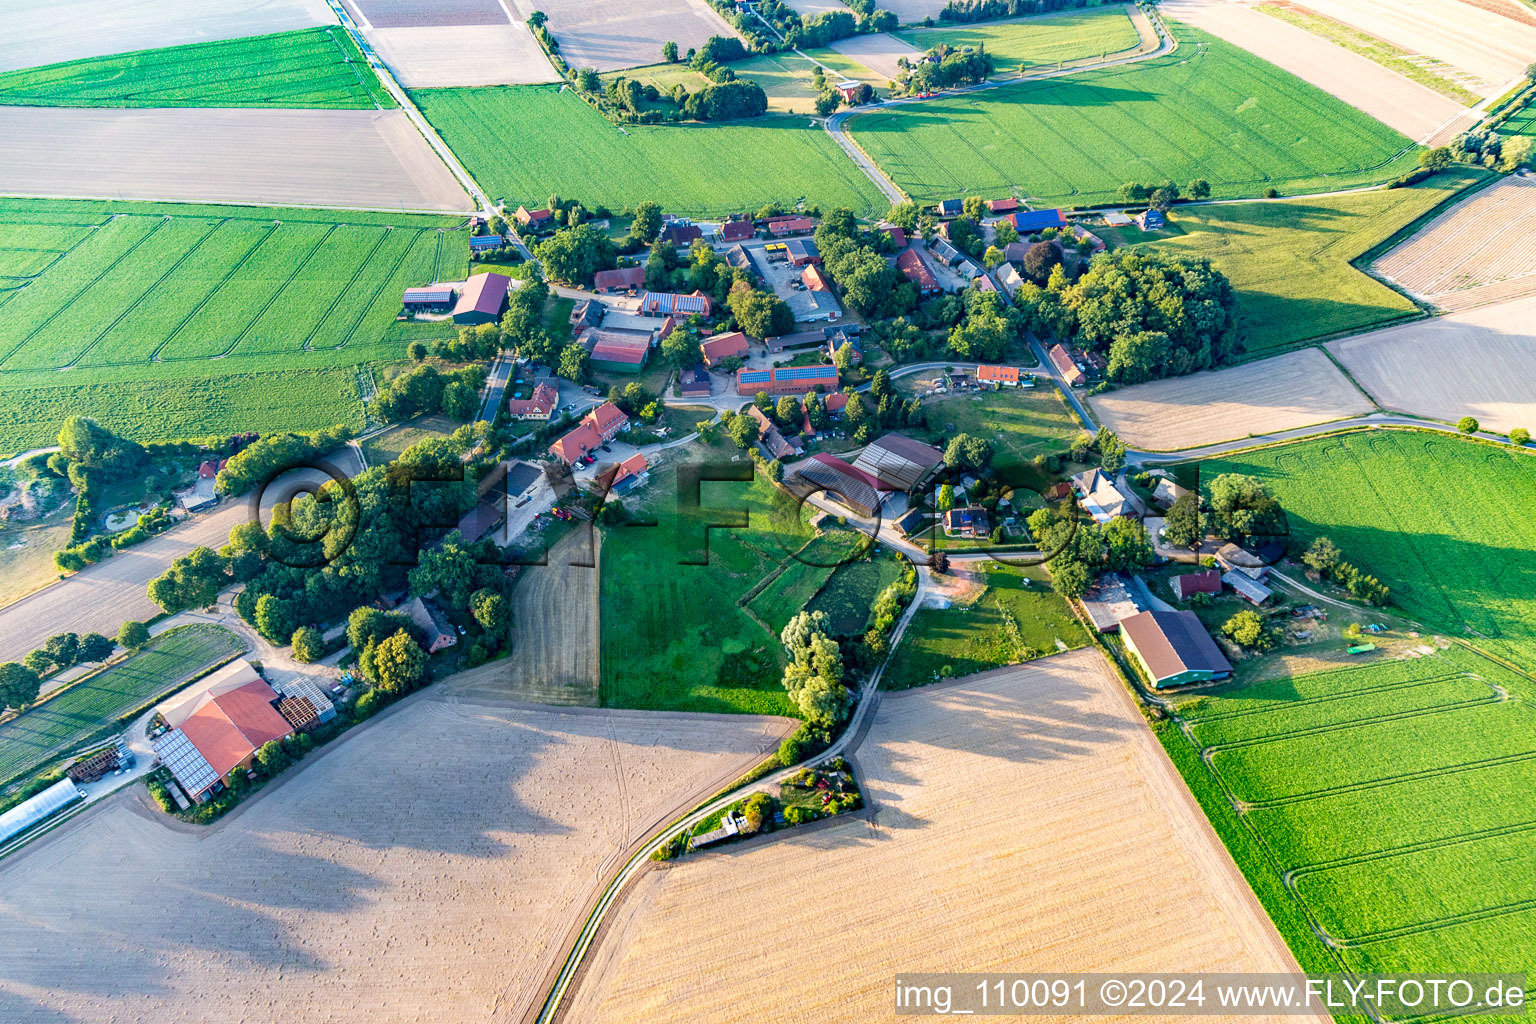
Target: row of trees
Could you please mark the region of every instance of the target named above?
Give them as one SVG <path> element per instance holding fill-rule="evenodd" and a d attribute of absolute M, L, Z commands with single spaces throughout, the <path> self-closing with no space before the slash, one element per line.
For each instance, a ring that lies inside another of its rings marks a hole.
<path fill-rule="evenodd" d="M 84 663 L 105 661 L 110 658 L 119 644 L 127 649 L 136 651 L 148 643 L 150 638 L 148 628 L 142 622 L 128 621 L 120 627 L 116 642 L 100 634 L 92 633 L 81 635 L 69 632 L 49 636 L 42 646 L 27 653 L 20 662 L 0 663 L 0 707 L 21 710 L 37 700 L 43 676 Z"/>
<path fill-rule="evenodd" d="M 1318 536 L 1302 556 L 1303 563 L 1323 579 L 1330 580 L 1343 587 L 1355 598 L 1380 606 L 1389 602 L 1390 590 L 1379 579 L 1360 570 L 1345 560 L 1339 548 L 1327 536 Z"/>

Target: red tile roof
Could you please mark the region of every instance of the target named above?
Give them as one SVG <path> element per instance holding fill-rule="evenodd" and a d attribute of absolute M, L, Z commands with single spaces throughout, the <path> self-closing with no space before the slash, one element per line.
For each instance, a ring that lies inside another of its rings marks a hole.
<path fill-rule="evenodd" d="M 456 316 L 472 312 L 488 314 L 493 316 L 499 315 L 510 285 L 511 278 L 498 273 L 489 272 L 471 276 L 465 284 L 453 313 Z"/>
<path fill-rule="evenodd" d="M 1206 593 L 1213 594 L 1220 593 L 1222 589 L 1222 579 L 1219 570 L 1211 569 L 1179 576 L 1170 581 L 1172 590 L 1180 600 L 1185 600 L 1190 596 L 1197 593 Z"/>
<path fill-rule="evenodd" d="M 749 350 L 748 342 L 744 333 L 738 331 L 712 336 L 701 343 L 700 348 L 705 364 L 712 367 L 725 358 L 746 356 Z"/>
<path fill-rule="evenodd" d="M 649 469 L 645 454 L 638 452 L 618 465 L 610 485 L 618 483 L 632 476 L 637 476 Z"/>
<path fill-rule="evenodd" d="M 770 221 L 769 225 L 770 233 L 777 237 L 788 234 L 809 232 L 815 229 L 817 223 L 814 219 L 803 217 L 796 217 Z"/>
<path fill-rule="evenodd" d="M 749 220 L 736 220 L 723 223 L 720 233 L 721 240 L 726 242 L 739 241 L 751 238 L 755 235 L 755 224 Z"/>
<path fill-rule="evenodd" d="M 1019 201 L 1015 198 L 1007 198 L 1005 199 L 988 201 L 987 205 L 990 212 L 997 213 L 1012 211 L 1017 209 L 1019 205 Z"/>
<path fill-rule="evenodd" d="M 611 437 L 613 432 L 622 429 L 628 421 L 628 416 L 618 406 L 611 402 L 605 402 L 588 412 L 582 421 L 592 424 L 595 429 L 605 436 Z"/>
<path fill-rule="evenodd" d="M 908 244 L 904 229 L 898 226 L 891 226 L 883 229 L 891 238 L 893 243 L 899 248 L 905 247 Z"/>
<path fill-rule="evenodd" d="M 592 360 L 640 366 L 644 363 L 649 353 L 649 342 L 644 335 L 636 335 L 626 336 L 622 333 L 594 329 L 589 332 L 594 341 L 590 352 Z"/>
<path fill-rule="evenodd" d="M 933 273 L 916 250 L 909 246 L 898 255 L 896 265 L 906 278 L 922 291 L 938 290 L 939 285 Z"/>
<path fill-rule="evenodd" d="M 848 400 L 848 396 L 841 392 L 834 392 L 827 395 L 824 400 L 825 408 L 829 414 L 840 412 L 847 407 Z"/>
<path fill-rule="evenodd" d="M 976 378 L 982 381 L 992 381 L 1012 383 L 1018 383 L 1020 379 L 1020 369 L 1015 367 L 992 365 L 977 365 Z"/>
<path fill-rule="evenodd" d="M 511 399 L 508 403 L 509 414 L 514 417 L 538 417 L 547 419 L 551 416 L 558 402 L 558 391 L 549 385 L 540 383 L 535 387 L 529 399 Z"/>
<path fill-rule="evenodd" d="M 221 778 L 240 765 L 266 742 L 283 738 L 292 733 L 292 726 L 271 706 L 279 697 L 266 682 L 258 680 L 211 698 L 188 717 L 179 727 Z"/>
<path fill-rule="evenodd" d="M 832 292 L 831 284 L 819 267 L 810 264 L 802 272 L 801 279 L 808 289 L 815 291 Z"/>
<path fill-rule="evenodd" d="M 1070 384 L 1083 379 L 1084 375 L 1077 367 L 1064 348 L 1059 343 L 1052 346 L 1048 353 L 1050 359 L 1066 381 Z"/>
<path fill-rule="evenodd" d="M 599 291 L 611 289 L 627 289 L 641 286 L 644 282 L 645 272 L 643 267 L 637 266 L 610 270 L 597 271 L 594 277 L 594 288 Z"/>

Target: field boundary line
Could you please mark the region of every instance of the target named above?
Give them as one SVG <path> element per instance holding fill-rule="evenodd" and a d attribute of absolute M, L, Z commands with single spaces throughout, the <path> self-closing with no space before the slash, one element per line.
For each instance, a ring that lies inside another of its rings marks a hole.
<path fill-rule="evenodd" d="M 394 228 L 390 226 L 383 226 L 373 246 L 358 264 L 353 274 L 344 286 L 339 288 L 331 302 L 321 314 L 315 318 L 314 324 L 300 345 L 300 351 L 313 351 L 312 342 L 338 305 L 347 294 L 353 283 L 356 282 L 379 249 L 389 237 Z"/>
<path fill-rule="evenodd" d="M 1204 750 L 1212 758 L 1221 753 L 1244 750 L 1335 732 L 1348 731 L 1363 727 L 1460 711 L 1475 707 L 1519 702 L 1494 684 L 1485 682 L 1491 692 L 1490 696 L 1398 712 L 1302 728 L 1283 733 L 1207 745 Z"/>
<path fill-rule="evenodd" d="M 260 320 L 284 293 L 320 249 L 342 225 L 332 223 L 315 243 L 296 264 L 288 276 L 273 290 L 267 301 L 251 317 L 242 330 L 226 349 L 214 356 L 206 358 L 222 358 L 234 351 Z"/>
<path fill-rule="evenodd" d="M 385 287 L 390 284 L 410 253 L 422 236 L 430 229 L 418 228 L 415 233 L 402 248 L 400 255 L 386 274 L 381 276 L 379 283 L 362 307 L 341 341 L 332 349 L 339 350 L 347 345 L 382 293 Z M 390 228 L 390 233 L 396 229 Z"/>
<path fill-rule="evenodd" d="M 208 291 L 156 346 L 144 361 L 148 363 L 160 361 L 160 354 L 176 337 L 183 329 L 224 287 L 279 228 L 281 222 L 275 220 L 268 224 L 266 232 L 262 234 L 218 282 L 211 287 Z"/>
<path fill-rule="evenodd" d="M 1272 713 L 1297 707 L 1303 707 L 1406 689 L 1459 678 L 1482 678 L 1466 672 L 1451 672 L 1447 674 L 1414 679 L 1368 687 L 1362 687 L 1344 692 L 1299 699 L 1267 707 L 1245 708 L 1205 715 L 1185 716 L 1195 726 L 1208 722 L 1219 722 Z M 1262 680 L 1250 685 L 1260 685 L 1274 680 Z M 1353 666 L 1346 666 L 1336 671 L 1346 671 Z"/>
<path fill-rule="evenodd" d="M 171 220 L 170 216 L 164 216 L 161 220 L 114 259 L 93 278 L 72 295 L 69 299 L 61 304 L 9 351 L 0 357 L 0 368 L 38 334 L 48 327 L 52 321 L 69 308 L 83 295 L 110 274 L 118 265 Z"/>

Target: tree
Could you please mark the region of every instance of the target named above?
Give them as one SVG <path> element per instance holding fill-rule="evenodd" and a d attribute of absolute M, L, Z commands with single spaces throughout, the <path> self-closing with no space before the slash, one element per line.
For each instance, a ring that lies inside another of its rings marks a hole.
<path fill-rule="evenodd" d="M 1052 270 L 1063 263 L 1063 250 L 1058 242 L 1052 240 L 1037 242 L 1029 246 L 1025 253 L 1022 263 L 1025 274 L 1036 283 L 1043 284 L 1049 280 Z"/>
<path fill-rule="evenodd" d="M 743 415 L 735 415 L 728 422 L 726 426 L 727 433 L 738 448 L 745 450 L 750 448 L 757 440 L 759 431 L 758 424 L 751 417 Z"/>
<path fill-rule="evenodd" d="M 1103 534 L 1107 552 L 1106 567 L 1113 571 L 1135 573 L 1155 563 L 1155 553 L 1147 530 L 1140 521 L 1125 517 L 1117 517 L 1104 526 Z"/>
<path fill-rule="evenodd" d="M 1254 477 L 1227 472 L 1216 477 L 1210 485 L 1210 521 L 1215 532 L 1226 537 L 1246 537 L 1258 535 L 1277 535 L 1285 532 L 1286 518 L 1278 500 L 1266 484 Z"/>
<path fill-rule="evenodd" d="M 814 726 L 830 729 L 842 723 L 847 717 L 852 705 L 852 697 L 848 690 L 842 685 L 820 677 L 813 677 L 805 682 L 796 696 L 797 706 L 808 723 Z"/>
<path fill-rule="evenodd" d="M 1198 496 L 1192 490 L 1177 498 L 1166 514 L 1163 530 L 1163 539 L 1170 545 L 1176 547 L 1192 547 L 1204 537 L 1200 521 Z"/>
<path fill-rule="evenodd" d="M 528 24 L 535 29 L 542 27 L 547 22 L 547 15 L 541 11 L 533 11 L 526 20 Z"/>
<path fill-rule="evenodd" d="M 388 612 L 366 605 L 353 609 L 348 619 L 347 640 L 354 652 L 360 653 L 367 647 L 403 628 L 410 628 L 410 619 L 401 613 Z"/>
<path fill-rule="evenodd" d="M 293 636 L 298 624 L 288 601 L 274 594 L 266 593 L 259 596 L 255 606 L 255 627 L 261 635 L 274 644 L 279 644 Z"/>
<path fill-rule="evenodd" d="M 41 686 L 41 679 L 37 672 L 21 664 L 13 662 L 0 663 L 0 706 L 7 707 L 19 710 L 36 700 Z"/>
<path fill-rule="evenodd" d="M 61 456 L 71 464 L 116 476 L 134 470 L 143 458 L 144 450 L 135 443 L 119 437 L 90 418 L 74 415 L 65 420 L 58 437 Z"/>
<path fill-rule="evenodd" d="M 1149 205 L 1151 209 L 1166 212 L 1179 195 L 1179 189 L 1175 184 L 1169 182 L 1154 190 L 1149 197 Z"/>
<path fill-rule="evenodd" d="M 1508 439 L 1511 444 L 1522 447 L 1528 444 L 1530 440 L 1530 432 L 1524 428 L 1513 428 L 1508 435 Z"/>
<path fill-rule="evenodd" d="M 1449 148 L 1443 145 L 1427 149 L 1420 153 L 1418 161 L 1420 167 L 1427 170 L 1436 171 L 1442 170 L 1450 166 L 1454 159 Z"/>
<path fill-rule="evenodd" d="M 1211 186 L 1209 181 L 1203 178 L 1197 178 L 1190 181 L 1186 187 L 1185 191 L 1192 199 L 1201 200 L 1208 199 L 1211 194 Z"/>
<path fill-rule="evenodd" d="M 467 610 L 472 592 L 496 583 L 500 575 L 500 568 L 495 562 L 494 553 L 486 550 L 487 542 L 467 545 L 457 530 L 447 535 L 440 544 L 419 554 L 417 565 L 407 573 L 411 594 L 423 597 L 435 593 L 448 607 Z"/>
<path fill-rule="evenodd" d="M 841 97 L 837 92 L 829 89 L 819 93 L 814 102 L 814 108 L 817 116 L 828 117 L 834 112 L 840 103 Z"/>
<path fill-rule="evenodd" d="M 982 219 L 986 212 L 985 201 L 979 196 L 967 196 L 962 199 L 962 216 L 970 221 L 979 223 Z"/>
<path fill-rule="evenodd" d="M 371 663 L 375 685 L 386 694 L 397 696 L 410 692 L 425 680 L 427 664 L 427 653 L 402 629 L 374 645 L 371 654 Z"/>
<path fill-rule="evenodd" d="M 422 341 L 415 341 L 410 343 L 407 349 L 407 354 L 409 358 L 418 363 L 424 361 L 428 353 L 427 346 Z"/>
<path fill-rule="evenodd" d="M 991 363 L 999 360 L 1013 335 L 1013 331 L 1008 321 L 994 312 L 983 312 L 968 317 L 950 331 L 948 338 L 948 350 L 960 359 Z"/>
<path fill-rule="evenodd" d="M 1477 419 L 1471 416 L 1464 416 L 1458 421 L 1457 426 L 1458 431 L 1464 434 L 1472 434 L 1479 431 L 1480 425 Z"/>
<path fill-rule="evenodd" d="M 891 224 L 909 232 L 916 230 L 919 212 L 915 203 L 909 200 L 897 203 L 892 206 L 886 217 Z"/>
<path fill-rule="evenodd" d="M 678 60 L 678 47 L 676 42 L 668 40 L 662 45 L 662 55 L 664 63 L 676 63 Z"/>
<path fill-rule="evenodd" d="M 116 647 L 115 642 L 98 633 L 88 633 L 79 638 L 78 653 L 78 661 L 85 662 L 102 662 L 111 657 Z"/>
<path fill-rule="evenodd" d="M 571 342 L 561 352 L 557 369 L 558 376 L 576 383 L 581 383 L 587 380 L 590 375 L 590 355 L 582 345 Z"/>
<path fill-rule="evenodd" d="M 59 670 L 70 668 L 80 660 L 80 641 L 77 634 L 69 632 L 48 636 L 41 649 Z"/>
<path fill-rule="evenodd" d="M 618 250 L 606 234 L 595 230 L 586 224 L 560 230 L 552 237 L 534 247 L 534 251 L 545 271 L 552 278 L 573 283 L 590 284 L 593 274 L 598 270 L 614 268 Z"/>
<path fill-rule="evenodd" d="M 1094 447 L 1100 455 L 1100 467 L 1108 473 L 1117 473 L 1124 465 L 1126 453 L 1125 446 L 1112 431 L 1105 427 L 1101 427 L 1094 439 Z"/>
<path fill-rule="evenodd" d="M 270 777 L 275 775 L 290 766 L 291 762 L 290 756 L 280 740 L 270 740 L 265 743 L 256 751 L 255 758 L 256 763 L 263 773 Z"/>
<path fill-rule="evenodd" d="M 506 599 L 499 593 L 487 587 L 474 592 L 471 596 L 470 609 L 475 620 L 487 633 L 499 633 L 506 628 L 508 613 Z"/>
<path fill-rule="evenodd" d="M 1330 578 L 1342 560 L 1342 553 L 1332 541 L 1325 536 L 1320 536 L 1315 539 L 1302 556 L 1303 564 L 1324 578 Z"/>
<path fill-rule="evenodd" d="M 629 238 L 643 245 L 647 245 L 659 234 L 662 224 L 662 210 L 658 203 L 647 201 L 636 206 L 629 231 Z"/>
<path fill-rule="evenodd" d="M 970 469 L 979 472 L 985 469 L 992 457 L 992 444 L 988 439 L 974 436 L 967 433 L 959 433 L 952 438 L 946 448 L 944 457 L 945 465 L 952 469 Z"/>
<path fill-rule="evenodd" d="M 291 634 L 290 643 L 294 658 L 302 663 L 312 663 L 324 656 L 325 645 L 323 636 L 318 629 L 302 625 Z"/>
<path fill-rule="evenodd" d="M 1222 625 L 1222 632 L 1240 646 L 1251 650 L 1262 651 L 1271 649 L 1278 641 L 1278 631 L 1268 628 L 1264 617 L 1254 610 L 1246 609 L 1235 614 Z"/>
<path fill-rule="evenodd" d="M 945 482 L 940 487 L 937 496 L 937 508 L 940 513 L 950 511 L 954 506 L 954 489 L 952 484 Z"/>
<path fill-rule="evenodd" d="M 698 342 L 691 334 L 683 330 L 674 330 L 663 339 L 660 346 L 661 355 L 680 371 L 689 369 L 699 364 L 702 358 Z"/>
<path fill-rule="evenodd" d="M 790 333 L 794 327 L 794 316 L 787 304 L 773 295 L 753 288 L 745 282 L 739 282 L 732 287 L 726 303 L 741 330 L 751 336 L 761 338 L 774 337 Z"/>
<path fill-rule="evenodd" d="M 982 260 L 987 269 L 994 269 L 1004 262 L 1004 252 L 995 245 L 992 245 L 987 247 L 982 256 Z"/>
<path fill-rule="evenodd" d="M 994 226 L 994 241 L 997 246 L 1004 246 L 1019 241 L 1019 236 L 1017 229 L 1010 223 L 1006 221 L 998 221 Z"/>
<path fill-rule="evenodd" d="M 799 401 L 794 395 L 784 395 L 779 398 L 775 410 L 775 419 L 784 428 L 798 430 L 802 417 L 802 409 Z"/>
<path fill-rule="evenodd" d="M 1162 374 L 1167 362 L 1169 339 L 1166 333 L 1159 331 L 1139 331 L 1121 335 L 1112 342 L 1109 351 L 1107 373 L 1111 380 L 1124 384 L 1136 384 L 1154 379 Z"/>
<path fill-rule="evenodd" d="M 136 651 L 145 646 L 150 638 L 149 628 L 143 622 L 130 620 L 123 623 L 117 634 L 117 643 L 126 649 Z"/>

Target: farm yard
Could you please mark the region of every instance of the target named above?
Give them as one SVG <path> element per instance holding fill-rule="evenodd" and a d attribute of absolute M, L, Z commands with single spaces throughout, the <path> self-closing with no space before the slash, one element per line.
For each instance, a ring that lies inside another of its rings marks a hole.
<path fill-rule="evenodd" d="M 1466 103 L 1403 76 L 1395 67 L 1389 67 L 1289 20 L 1265 15 L 1278 5 L 1234 3 L 1223 0 L 1175 0 L 1161 7 L 1166 16 L 1187 23 L 1244 49 L 1305 80 L 1415 140 L 1421 140 L 1464 111 Z M 1431 80 L 1460 92 L 1465 90 L 1436 74 Z"/>
<path fill-rule="evenodd" d="M 1536 293 L 1536 248 L 1529 239 L 1536 226 L 1536 179 L 1523 176 L 1506 176 L 1439 214 L 1372 264 L 1371 269 L 1419 298 L 1452 312 L 1484 303 Z"/>
<path fill-rule="evenodd" d="M 1345 552 L 1349 561 L 1389 586 L 1394 604 L 1424 628 L 1467 639 L 1520 663 L 1527 670 L 1536 670 L 1536 591 L 1529 583 L 1536 574 L 1536 526 L 1527 514 L 1530 494 L 1536 493 L 1536 458 L 1449 435 L 1397 429 L 1360 432 L 1270 448 L 1200 463 L 1202 477 L 1229 472 L 1252 474 L 1269 483 L 1287 511 L 1293 546 L 1305 547 L 1316 535 L 1327 535 Z"/>
<path fill-rule="evenodd" d="M 572 68 L 592 68 L 601 72 L 653 63 L 659 59 L 664 42 L 674 41 L 682 52 L 701 47 L 711 36 L 736 37 L 736 31 L 704 0 L 652 0 L 648 3 L 594 4 L 586 0 L 513 0 L 513 5 L 525 20 L 537 10 L 548 16 L 547 26 L 559 45 L 559 53 Z"/>
<path fill-rule="evenodd" d="M 455 178 L 401 110 L 115 109 L 0 107 L 0 134 L 13 142 L 0 152 L 0 191 L 13 196 L 104 198 L 456 211 L 471 205 Z M 185 159 L 194 150 L 197 161 Z"/>
<path fill-rule="evenodd" d="M 336 26 L 232 40 L 193 44 L 83 60 L 0 74 L 0 105 L 91 107 L 255 107 L 367 109 L 396 107 L 347 32 Z"/>
<path fill-rule="evenodd" d="M 1328 348 L 1381 407 L 1455 423 L 1466 414 L 1478 419 L 1483 429 L 1504 432 L 1536 423 L 1536 376 L 1530 372 L 1536 358 L 1536 332 L 1531 329 L 1536 312 L 1536 295 L 1473 309 L 1329 343 Z"/>
<path fill-rule="evenodd" d="M 1536 962 L 1536 944 L 1531 940 L 1528 874 L 1509 869 L 1536 856 L 1526 800 L 1536 760 L 1531 680 L 1469 650 L 1422 644 L 1417 656 L 1209 691 L 1180 708 L 1190 738 L 1168 727 L 1163 738 L 1195 792 L 1220 809 L 1212 817 L 1304 963 L 1327 957 L 1354 973 L 1430 971 L 1453 950 L 1466 970 L 1521 970 Z M 1298 909 L 1335 949 L 1325 953 Z M 1272 860 L 1243 855 L 1256 843 Z M 1233 815 L 1227 799 L 1245 802 L 1240 815 Z"/>
<path fill-rule="evenodd" d="M 884 695 L 855 759 L 871 814 L 653 868 L 639 876 L 593 952 L 566 1019 L 587 1022 L 647 1018 L 750 1021 L 765 978 L 788 978 L 816 963 L 817 983 L 796 987 L 796 1013 L 804 1020 L 853 1022 L 890 1019 L 892 975 L 903 970 L 1054 971 L 1066 963 L 1085 971 L 1157 970 L 1174 961 L 1190 971 L 1295 971 L 1294 963 L 1100 654 L 1087 649 L 933 688 Z M 730 956 L 744 934 L 754 936 L 752 956 Z"/>
<path fill-rule="evenodd" d="M 817 64 L 823 65 L 829 78 L 836 76 L 866 83 L 877 89 L 886 89 L 889 77 L 882 77 L 851 58 L 829 47 L 804 51 L 804 57 L 794 51 L 782 51 L 772 54 L 756 54 L 745 60 L 732 62 L 730 66 L 740 79 L 753 81 L 765 90 L 769 112 L 813 114 L 817 91 L 813 84 L 813 71 Z M 670 90 L 672 81 L 681 79 L 690 91 L 703 84 L 703 76 L 680 65 L 662 65 L 654 67 L 637 69 L 629 75 L 652 85 L 667 81 L 665 90 Z"/>
<path fill-rule="evenodd" d="M 1354 267 L 1353 262 L 1473 184 L 1487 180 L 1483 172 L 1457 169 L 1404 189 L 1266 203 L 1174 208 L 1169 220 L 1178 235 L 1148 245 L 1176 256 L 1205 257 L 1233 283 L 1243 320 L 1245 350 L 1250 356 L 1282 352 L 1309 340 L 1356 331 L 1420 316 L 1420 309 L 1409 299 Z"/>
<path fill-rule="evenodd" d="M 914 27 L 894 33 L 897 38 L 924 52 L 941 44 L 957 49 L 965 47 L 982 48 L 996 60 L 996 77 L 1079 60 L 1098 60 L 1106 56 L 1122 55 L 1142 47 L 1143 39 L 1129 6 L 1116 5 L 1017 19 L 944 25 L 933 29 Z M 1157 48 L 1156 33 L 1148 27 L 1148 50 Z"/>
<path fill-rule="evenodd" d="M 463 278 L 467 263 L 457 218 L 224 207 L 24 201 L 0 202 L 0 270 L 20 275 L 2 281 L 13 288 L 0 310 L 0 423 L 15 450 L 49 442 L 67 412 L 97 412 L 113 427 L 141 440 L 358 421 L 359 366 L 403 355 L 404 342 L 386 343 L 404 286 Z M 55 371 L 70 369 L 66 384 Z"/>
<path fill-rule="evenodd" d="M 131 51 L 261 35 L 333 24 L 336 20 L 325 0 L 198 0 L 194 2 L 121 2 L 117 0 L 59 0 L 46 4 L 8 2 L 4 8 L 6 31 L 0 42 L 0 70 L 11 70 Z"/>
<path fill-rule="evenodd" d="M 1117 389 L 1086 399 L 1097 417 L 1129 446 L 1156 451 L 1173 451 L 1337 420 L 1374 411 L 1373 403 L 1320 350 L 1308 349 L 1229 368 L 1170 378 Z"/>
<path fill-rule="evenodd" d="M 1048 574 L 1040 567 L 1015 568 L 980 562 L 951 571 L 973 588 L 972 595 L 945 608 L 925 607 L 916 612 L 881 682 L 882 689 L 901 690 L 927 684 L 941 678 L 955 678 L 1087 645 L 1088 635 L 1067 604 L 1052 588 Z"/>
<path fill-rule="evenodd" d="M 432 689 L 346 735 L 212 828 L 191 833 L 171 828 L 135 791 L 112 799 L 0 865 L 0 899 L 13 910 L 0 924 L 0 972 L 13 982 L 0 996 L 0 1018 L 104 1020 L 114 1016 L 171 1021 L 236 1020 L 260 1002 L 274 1018 L 305 1019 L 320 1002 L 334 1024 L 372 1024 L 417 1018 L 424 1006 L 448 1020 L 486 1020 L 502 1012 L 520 1020 L 544 993 L 541 981 L 601 877 L 646 833 L 738 777 L 773 751 L 795 723 L 781 719 L 664 715 L 572 709 L 541 710 L 440 696 Z M 37 957 L 38 945 L 60 940 L 93 944 L 91 957 Z"/>
<path fill-rule="evenodd" d="M 847 130 L 892 179 L 917 201 L 928 203 L 956 195 L 1012 191 L 1046 203 L 1081 204 L 1113 200 L 1124 182 L 1209 179 L 1215 197 L 1253 196 L 1273 187 L 1287 194 L 1338 189 L 1386 181 L 1415 165 L 1414 147 L 1407 138 L 1277 67 L 1196 29 L 1174 25 L 1181 44 L 1175 53 L 1129 65 L 965 95 L 946 97 L 849 118 Z"/>
<path fill-rule="evenodd" d="M 1460 0 L 1304 0 L 1304 9 L 1349 25 L 1421 58 L 1446 64 L 1461 72 L 1460 81 L 1480 96 L 1497 96 L 1523 75 L 1532 53 L 1536 53 L 1536 21 L 1522 5 L 1514 5 L 1507 15 L 1498 11 L 1498 4 L 1465 3 Z"/>
<path fill-rule="evenodd" d="M 74 748 L 105 726 L 172 693 L 217 664 L 239 654 L 246 646 L 237 635 L 222 626 L 198 623 L 173 629 L 155 636 L 141 652 L 86 679 L 58 690 L 53 696 L 0 725 L 0 779 L 8 780 L 35 770 Z"/>
<path fill-rule="evenodd" d="M 617 208 L 650 200 L 677 214 L 718 215 L 756 209 L 772 201 L 792 206 L 802 199 L 828 208 L 843 206 L 864 217 L 884 212 L 890 204 L 821 128 L 798 118 L 764 118 L 749 124 L 698 126 L 628 126 L 621 131 L 579 98 L 548 86 L 423 91 L 412 94 L 424 114 L 490 195 L 512 204 L 542 203 L 551 192 Z"/>

